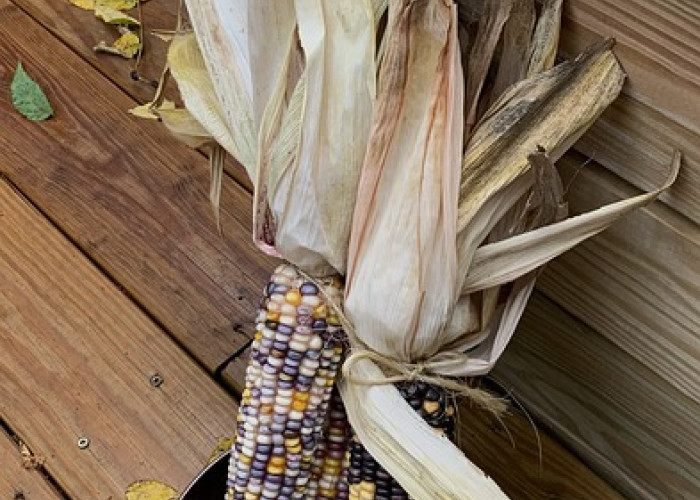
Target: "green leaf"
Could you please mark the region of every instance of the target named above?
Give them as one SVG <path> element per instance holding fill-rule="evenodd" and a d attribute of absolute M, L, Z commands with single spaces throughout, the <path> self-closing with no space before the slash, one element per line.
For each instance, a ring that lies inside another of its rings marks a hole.
<path fill-rule="evenodd" d="M 35 121 L 42 121 L 47 119 L 53 115 L 53 109 L 45 94 L 39 86 L 25 71 L 21 63 L 19 61 L 11 85 L 12 106 L 21 114 L 30 120 Z"/>

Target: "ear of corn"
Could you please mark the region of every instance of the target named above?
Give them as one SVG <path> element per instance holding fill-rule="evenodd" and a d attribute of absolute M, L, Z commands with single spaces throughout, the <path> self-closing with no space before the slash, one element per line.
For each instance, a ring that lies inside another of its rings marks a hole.
<path fill-rule="evenodd" d="M 408 494 L 392 476 L 374 459 L 354 435 L 348 451 L 348 465 L 347 480 L 349 484 L 350 500 L 405 500 L 409 498 Z M 396 385 L 401 395 L 409 404 L 435 431 L 453 441 L 455 437 L 455 418 L 456 408 L 454 399 L 450 397 L 444 389 L 432 386 L 420 381 L 411 381 Z"/>
<path fill-rule="evenodd" d="M 276 269 L 265 289 L 257 321 L 257 327 L 237 421 L 237 433 L 229 469 L 228 498 L 237 500 L 272 499 L 304 499 L 318 445 L 323 437 L 327 410 L 336 373 L 342 356 L 341 327 L 323 297 L 340 299 L 341 283 L 338 279 L 325 280 L 320 284 L 324 287 L 323 294 L 317 285 L 303 278 L 293 266 L 283 265 Z"/>
<path fill-rule="evenodd" d="M 334 389 L 328 411 L 328 419 L 323 440 L 319 443 L 314 461 L 311 480 L 308 485 L 306 498 L 310 500 L 347 500 L 349 496 L 347 477 L 348 468 L 346 451 L 349 443 L 350 427 L 340 394 Z"/>

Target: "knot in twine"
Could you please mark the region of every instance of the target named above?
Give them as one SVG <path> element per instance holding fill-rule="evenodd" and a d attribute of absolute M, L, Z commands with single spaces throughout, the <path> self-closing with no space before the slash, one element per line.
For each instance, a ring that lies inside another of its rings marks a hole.
<path fill-rule="evenodd" d="M 445 362 L 441 360 L 429 360 L 413 363 L 399 361 L 367 348 L 353 347 L 342 365 L 342 372 L 343 378 L 351 383 L 368 386 L 420 381 L 446 390 L 457 396 L 466 397 L 483 408 L 497 415 L 501 415 L 506 412 L 507 406 L 503 399 L 495 396 L 484 389 L 471 387 L 456 380 L 435 373 Z M 378 377 L 364 377 L 356 375 L 351 369 L 361 360 L 371 360 L 386 374 Z M 467 356 L 460 353 L 461 357 Z"/>

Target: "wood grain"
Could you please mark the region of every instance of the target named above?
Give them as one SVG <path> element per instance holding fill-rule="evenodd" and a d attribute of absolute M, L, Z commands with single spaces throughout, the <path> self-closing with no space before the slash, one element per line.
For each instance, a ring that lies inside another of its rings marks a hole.
<path fill-rule="evenodd" d="M 73 499 L 121 498 L 128 484 L 136 480 L 155 478 L 182 489 L 203 465 L 217 440 L 233 432 L 235 405 L 231 398 L 64 238 L 47 221 L 4 183 L 0 185 L 0 282 L 4 283 L 0 292 L 0 417 L 21 436 L 26 436 L 35 454 L 46 457 L 45 467 Z M 165 381 L 159 388 L 151 385 L 150 376 L 159 372 Z M 89 449 L 78 449 L 77 440 L 82 436 L 90 439 Z"/>
<path fill-rule="evenodd" d="M 514 339 L 493 373 L 539 420 L 544 422 L 600 474 L 631 499 L 655 500 L 664 499 L 675 500 L 700 498 L 700 404 L 684 395 L 618 347 L 567 313 L 540 293 L 536 293 L 530 303 Z"/>
<path fill-rule="evenodd" d="M 485 412 L 471 407 L 465 403 L 459 408 L 459 433 L 461 447 L 470 459 L 496 481 L 511 500 L 542 500 L 546 499 L 569 500 L 624 500 L 621 495 L 542 429 L 535 430 L 525 416 L 516 409 L 500 420 Z M 541 441 L 541 463 L 537 438 L 538 434 Z"/>
<path fill-rule="evenodd" d="M 210 371 L 247 341 L 260 292 L 275 262 L 264 257 L 251 242 L 250 195 L 230 180 L 224 184 L 222 221 L 223 238 L 217 233 L 208 201 L 208 168 L 206 160 L 171 137 L 158 123 L 135 119 L 124 112 L 135 102 L 16 7 L 3 0 L 0 4 L 0 118 L 5 133 L 0 134 L 0 170 L 53 220 L 194 355 Z M 40 124 L 29 122 L 11 109 L 7 85 L 19 57 L 27 70 L 44 86 L 56 110 L 56 118 Z"/>
<path fill-rule="evenodd" d="M 564 22 L 562 38 L 562 50 L 567 53 L 577 51 L 580 46 L 601 36 L 613 37 L 617 40 L 616 51 L 630 78 L 624 93 L 637 98 L 657 110 L 662 110 L 677 122 L 697 128 L 700 123 L 700 106 L 688 106 L 700 93 L 700 4 L 691 0 L 628 0 L 622 3 L 611 0 L 568 0 L 564 5 Z"/>
<path fill-rule="evenodd" d="M 569 57 L 578 53 L 586 46 L 602 37 L 614 37 L 617 42 L 615 50 L 629 76 L 621 98 L 609 109 L 575 147 L 644 190 L 662 183 L 664 170 L 675 147 L 684 153 L 684 164 L 678 183 L 662 200 L 700 224 L 700 104 L 700 3 L 687 0 L 631 0 L 623 3 L 612 0 L 567 0 L 564 4 L 564 18 L 561 46 L 561 53 Z"/>
<path fill-rule="evenodd" d="M 3 469 L 0 475 L 0 498 L 10 500 L 61 500 L 60 495 L 55 491 L 38 471 L 27 469 L 23 467 L 19 448 L 4 432 L 0 431 L 0 463 Z"/>
<path fill-rule="evenodd" d="M 168 43 L 150 33 L 155 29 L 173 30 L 177 23 L 178 0 L 162 0 L 143 2 L 141 16 L 143 20 L 145 49 L 138 66 L 138 73 L 145 81 L 134 81 L 130 74 L 135 65 L 135 61 L 107 54 L 96 54 L 92 48 L 101 40 L 110 41 L 115 37 L 116 29 L 96 18 L 92 12 L 76 7 L 65 0 L 11 0 L 56 37 L 130 96 L 140 103 L 150 102 L 154 97 L 155 88 L 149 83 L 159 79 L 166 62 Z M 252 191 L 252 185 L 243 167 L 229 156 L 225 163 L 225 171 L 247 190 Z M 166 87 L 165 96 L 177 103 L 181 102 L 175 83 L 171 77 Z M 129 12 L 135 17 L 139 16 L 138 8 Z"/>
<path fill-rule="evenodd" d="M 688 397 L 700 402 L 700 265 L 700 227 L 658 203 L 632 213 L 603 233 L 568 252 L 548 265 L 538 283 L 539 288 L 554 300 Z M 634 194 L 636 190 L 592 162 L 581 170 L 568 197 L 572 213 L 579 213 Z M 559 163 L 566 180 L 575 174 L 585 159 L 571 155 Z"/>
<path fill-rule="evenodd" d="M 82 57 L 136 100 L 143 102 L 151 101 L 155 90 L 148 81 L 134 81 L 130 74 L 135 65 L 135 60 L 128 60 L 118 56 L 94 52 L 93 48 L 102 40 L 110 44 L 118 35 L 116 27 L 108 25 L 96 17 L 93 12 L 76 7 L 67 1 L 57 0 L 12 0 L 65 44 L 74 50 Z M 145 34 L 143 41 L 145 46 L 138 68 L 140 75 L 150 81 L 159 79 L 165 63 L 168 43 L 149 33 L 154 29 L 172 30 L 176 28 L 178 0 L 157 0 L 142 3 L 141 15 Z M 138 8 L 127 12 L 138 19 L 139 13 Z M 169 97 L 176 96 L 172 88 Z"/>

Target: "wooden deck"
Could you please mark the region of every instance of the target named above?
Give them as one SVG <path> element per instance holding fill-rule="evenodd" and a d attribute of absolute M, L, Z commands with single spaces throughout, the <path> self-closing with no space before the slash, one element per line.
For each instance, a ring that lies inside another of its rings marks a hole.
<path fill-rule="evenodd" d="M 93 53 L 91 47 L 114 32 L 64 0 L 0 0 L 0 388 L 0 499 L 103 500 L 123 498 L 128 484 L 141 479 L 158 479 L 181 490 L 206 461 L 219 439 L 231 435 L 258 295 L 275 263 L 255 250 L 250 239 L 250 195 L 239 169 L 232 165 L 224 185 L 222 217 L 223 236 L 218 236 L 207 201 L 208 171 L 206 158 L 175 141 L 160 125 L 131 117 L 125 110 L 150 99 L 153 88 L 130 79 L 131 62 Z M 621 496 L 541 428 L 542 464 L 534 434 L 527 419 L 517 411 L 505 419 L 507 430 L 490 416 L 462 407 L 461 442 L 471 458 L 497 480 L 514 500 L 621 500 Z M 42 124 L 30 123 L 11 109 L 8 84 L 18 59 L 43 86 L 56 109 L 56 117 Z M 176 0 L 153 0 L 144 4 L 143 16 L 147 29 L 174 27 Z M 149 35 L 140 74 L 157 79 L 164 59 L 165 43 Z M 547 315 L 548 300 L 538 294 L 530 316 Z M 21 453 L 20 441 L 35 455 L 35 467 Z M 77 445 L 82 437 L 90 441 L 86 448 Z"/>

